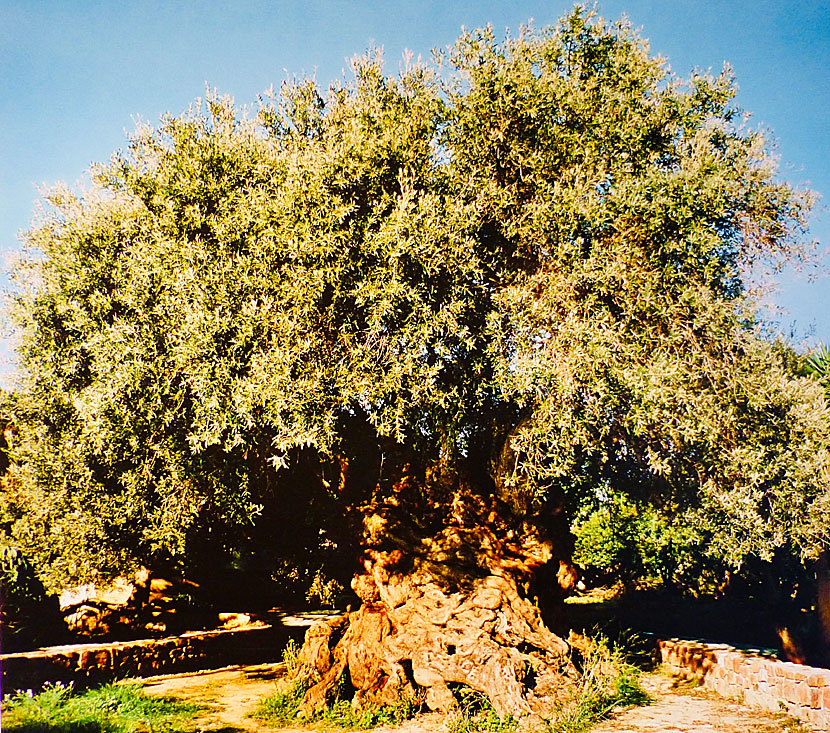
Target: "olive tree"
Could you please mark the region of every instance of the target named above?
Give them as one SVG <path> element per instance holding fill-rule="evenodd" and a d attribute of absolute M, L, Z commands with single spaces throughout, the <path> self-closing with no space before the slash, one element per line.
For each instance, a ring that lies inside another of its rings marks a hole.
<path fill-rule="evenodd" d="M 730 72 L 676 78 L 627 24 L 607 24 L 579 7 L 555 27 L 498 41 L 489 29 L 468 33 L 431 64 L 410 64 L 396 76 L 385 75 L 377 52 L 354 60 L 354 79 L 322 91 L 312 81 L 295 81 L 247 113 L 217 95 L 155 129 L 138 129 L 128 148 L 94 171 L 92 189 L 82 197 L 61 189 L 48 199 L 54 209 L 28 235 L 27 290 L 17 298 L 26 379 L 12 407 L 17 433 L 5 486 L 7 525 L 19 546 L 57 578 L 188 555 L 194 536 L 245 527 L 269 510 L 274 542 L 294 531 L 298 497 L 328 508 L 325 542 L 355 549 L 353 586 L 361 608 L 309 636 L 303 658 L 320 680 L 306 693 L 305 710 L 317 708 L 347 669 L 360 700 L 381 700 L 418 687 L 434 709 L 450 704 L 449 681 L 486 691 L 499 713 L 541 713 L 540 695 L 567 659 L 560 602 L 575 580 L 569 524 L 585 496 L 623 495 L 694 529 L 709 550 L 734 564 L 784 548 L 809 558 L 827 545 L 828 412 L 819 385 L 793 372 L 782 349 L 760 337 L 744 275 L 757 262 L 799 256 L 811 196 L 778 179 L 765 139 L 742 123 Z"/>

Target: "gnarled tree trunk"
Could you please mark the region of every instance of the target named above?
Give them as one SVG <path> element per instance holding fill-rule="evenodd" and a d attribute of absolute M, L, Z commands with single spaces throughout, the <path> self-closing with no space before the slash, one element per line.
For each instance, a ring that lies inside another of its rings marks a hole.
<path fill-rule="evenodd" d="M 572 674 L 568 643 L 545 626 L 537 604 L 529 599 L 535 574 L 552 565 L 560 569 L 558 586 L 567 588 L 576 579 L 571 567 L 557 558 L 556 547 L 538 522 L 515 516 L 508 505 L 491 495 L 479 495 L 456 484 L 450 488 L 433 481 L 428 489 L 405 477 L 388 499 L 364 507 L 363 570 L 351 583 L 363 604 L 358 610 L 309 631 L 300 658 L 302 673 L 318 680 L 305 696 L 302 709 L 307 715 L 323 706 L 346 672 L 359 703 L 395 702 L 402 695 L 424 691 L 426 704 L 433 710 L 448 710 L 454 701 L 449 684 L 458 683 L 486 693 L 499 715 L 544 715 L 562 676 Z"/>

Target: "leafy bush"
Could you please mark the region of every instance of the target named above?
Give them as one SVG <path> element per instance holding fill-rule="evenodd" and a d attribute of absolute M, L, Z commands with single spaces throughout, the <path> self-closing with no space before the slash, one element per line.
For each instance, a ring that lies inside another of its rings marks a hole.
<path fill-rule="evenodd" d="M 199 706 L 179 702 L 171 698 L 159 698 L 146 695 L 139 685 L 110 684 L 76 694 L 71 686 L 55 683 L 44 687 L 43 691 L 34 696 L 31 691 L 18 693 L 6 698 L 3 705 L 3 728 L 9 732 L 26 733 L 127 733 L 150 730 L 155 733 L 183 731 L 187 718 L 199 710 Z"/>
<path fill-rule="evenodd" d="M 4 628 L 8 629 L 11 621 L 26 609 L 42 603 L 46 598 L 46 593 L 29 561 L 16 549 L 3 543 L 0 537 L 0 584 L 3 590 L 2 603 L 2 615 Z"/>
<path fill-rule="evenodd" d="M 323 606 L 334 607 L 338 595 L 344 590 L 344 586 L 335 579 L 327 577 L 323 569 L 318 569 L 314 575 L 311 584 L 306 592 L 306 600 L 310 603 L 317 601 Z"/>
<path fill-rule="evenodd" d="M 3 630 L 3 649 L 7 652 L 33 648 L 44 644 L 59 643 L 64 640 L 66 632 L 56 595 L 48 595 L 34 567 L 27 557 L 16 548 L 6 543 L 7 538 L 0 529 L 0 625 Z"/>
<path fill-rule="evenodd" d="M 628 584 L 641 580 L 658 580 L 664 583 L 684 583 L 689 575 L 694 575 L 698 586 L 700 574 L 697 565 L 704 555 L 700 539 L 689 526 L 674 522 L 652 507 L 638 504 L 621 495 L 612 495 L 592 510 L 583 511 L 583 517 L 574 524 L 575 543 L 574 562 L 590 574 L 621 581 Z"/>

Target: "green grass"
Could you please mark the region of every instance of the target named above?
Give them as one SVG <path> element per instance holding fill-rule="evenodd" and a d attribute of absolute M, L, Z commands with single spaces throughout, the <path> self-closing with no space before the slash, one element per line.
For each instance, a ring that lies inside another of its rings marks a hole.
<path fill-rule="evenodd" d="M 624 652 L 601 637 L 587 639 L 580 662 L 581 674 L 549 724 L 551 733 L 582 733 L 591 729 L 596 723 L 609 715 L 614 708 L 646 705 L 652 702 L 650 696 L 644 691 L 639 682 L 640 670 L 626 661 Z"/>
<path fill-rule="evenodd" d="M 651 700 L 639 683 L 640 669 L 626 660 L 633 652 L 618 644 L 612 644 L 601 635 L 590 639 L 584 638 L 577 663 L 582 674 L 568 686 L 552 718 L 540 729 L 546 733 L 585 733 L 615 708 L 649 704 Z M 299 718 L 299 712 L 305 695 L 314 681 L 296 676 L 292 681 L 284 683 L 283 689 L 262 701 L 252 717 L 275 726 L 306 725 L 324 729 L 367 730 L 383 725 L 398 725 L 418 714 L 424 706 L 418 701 L 402 698 L 397 705 L 353 707 L 347 698 L 345 680 L 341 681 L 340 692 L 326 710 L 320 711 L 310 718 Z M 450 685 L 457 704 L 447 720 L 448 733 L 511 733 L 518 730 L 520 720 L 510 715 L 499 717 L 486 694 L 462 685 Z M 295 674 L 299 671 L 296 646 L 291 646 L 286 650 L 285 661 Z"/>
<path fill-rule="evenodd" d="M 170 733 L 187 730 L 187 723 L 202 707 L 181 702 L 171 698 L 160 698 L 146 695 L 138 684 L 109 684 L 77 693 L 69 686 L 58 683 L 45 686 L 40 694 L 16 693 L 3 700 L 2 730 L 13 733 Z"/>
<path fill-rule="evenodd" d="M 321 720 L 325 727 L 352 730 L 368 730 L 383 725 L 396 726 L 415 716 L 420 711 L 420 706 L 414 701 L 403 698 L 395 705 L 370 706 L 354 709 L 348 700 L 337 701 L 321 714 Z"/>
<path fill-rule="evenodd" d="M 516 731 L 518 724 L 518 720 L 511 716 L 499 717 L 486 694 L 463 685 L 459 686 L 450 685 L 451 689 L 456 700 L 456 708 L 450 715 L 448 722 L 448 733 L 498 733 Z"/>
<path fill-rule="evenodd" d="M 398 725 L 417 714 L 421 707 L 418 702 L 402 697 L 396 705 L 373 705 L 356 708 L 347 700 L 339 699 L 330 704 L 327 709 L 317 712 L 314 716 L 298 719 L 299 710 L 305 694 L 311 685 L 311 681 L 299 679 L 293 682 L 287 691 L 279 692 L 264 699 L 251 717 L 273 725 L 285 726 L 300 723 L 304 725 L 316 724 L 319 728 L 353 730 L 369 730 L 382 725 Z"/>
<path fill-rule="evenodd" d="M 297 678 L 293 680 L 290 687 L 284 691 L 279 691 L 261 701 L 257 709 L 251 716 L 257 719 L 271 724 L 284 725 L 295 722 L 306 691 L 311 687 L 311 682 L 306 679 Z"/>
<path fill-rule="evenodd" d="M 353 707 L 345 691 L 351 688 L 344 675 L 335 691 L 334 699 L 325 710 L 319 711 L 311 717 L 298 718 L 305 694 L 313 685 L 315 680 L 303 676 L 300 663 L 300 646 L 291 639 L 283 652 L 283 661 L 286 665 L 286 681 L 282 683 L 282 689 L 261 701 L 257 709 L 250 717 L 275 726 L 302 725 L 313 725 L 318 728 L 349 730 L 367 730 L 384 725 L 398 725 L 419 713 L 423 705 L 418 701 L 401 696 L 395 705 L 368 705 L 358 708 Z"/>

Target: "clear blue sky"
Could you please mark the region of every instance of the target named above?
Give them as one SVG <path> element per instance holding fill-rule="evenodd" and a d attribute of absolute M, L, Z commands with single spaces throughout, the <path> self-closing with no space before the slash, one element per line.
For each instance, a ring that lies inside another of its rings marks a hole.
<path fill-rule="evenodd" d="M 156 124 L 164 112 L 181 113 L 208 85 L 234 97 L 238 105 L 254 102 L 258 93 L 294 74 L 314 74 L 322 86 L 343 75 L 349 58 L 372 44 L 384 46 L 388 71 L 397 71 L 404 48 L 427 57 L 432 48 L 448 46 L 462 29 L 491 24 L 500 35 L 532 18 L 537 26 L 552 24 L 572 7 L 570 2 L 490 0 L 463 1 L 251 0 L 200 2 L 193 0 L 0 0 L 0 250 L 18 249 L 17 231 L 28 228 L 40 183 L 78 182 L 91 163 L 104 160 L 124 143 L 137 118 Z M 603 17 L 615 19 L 625 13 L 650 41 L 652 52 L 668 57 L 672 70 L 686 76 L 694 67 L 719 71 L 726 60 L 734 67 L 740 89 L 739 104 L 753 113 L 754 123 L 771 129 L 778 140 L 782 175 L 792 182 L 808 185 L 826 197 L 814 215 L 810 236 L 830 246 L 830 3 L 817 0 L 606 0 L 597 6 Z M 776 301 L 789 312 L 778 320 L 783 331 L 794 330 L 796 344 L 812 331 L 812 339 L 830 343 L 830 277 L 810 281 L 786 274 Z"/>

